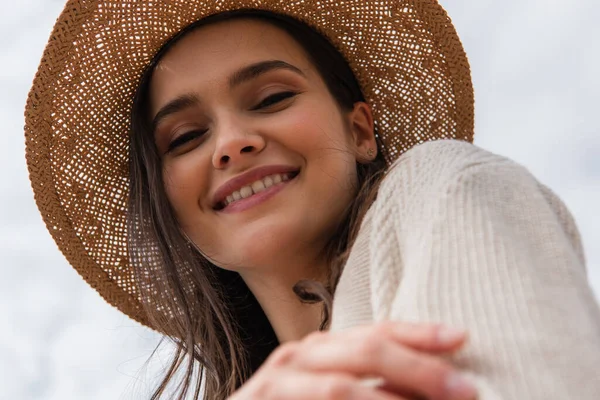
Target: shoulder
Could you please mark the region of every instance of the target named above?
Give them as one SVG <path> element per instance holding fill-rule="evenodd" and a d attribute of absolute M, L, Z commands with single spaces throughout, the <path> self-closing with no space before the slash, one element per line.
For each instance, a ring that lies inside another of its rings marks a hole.
<path fill-rule="evenodd" d="M 525 167 L 510 159 L 482 149 L 470 143 L 453 140 L 440 140 L 419 145 L 405 153 L 391 166 L 381 184 L 372 212 L 372 218 L 381 226 L 389 225 L 389 229 L 414 231 L 418 227 L 430 228 L 431 224 L 445 224 L 451 221 L 463 221 L 467 214 L 487 215 L 483 220 L 489 225 L 493 222 L 512 225 L 522 223 L 537 225 L 545 221 L 555 225 L 563 231 L 575 248 L 582 263 L 584 259 L 579 233 L 574 218 L 560 198 L 538 180 Z"/>
<path fill-rule="evenodd" d="M 457 140 L 444 139 L 425 142 L 414 147 L 401 155 L 394 163 L 392 167 L 409 162 L 419 162 L 426 161 L 434 165 L 440 164 L 449 165 L 459 165 L 468 160 L 479 162 L 484 162 L 500 157 L 469 142 Z"/>
<path fill-rule="evenodd" d="M 518 185 L 528 185 L 539 189 L 539 183 L 525 167 L 505 157 L 492 153 L 470 143 L 456 140 L 438 140 L 424 143 L 413 148 L 402 155 L 391 165 L 380 186 L 379 195 L 384 198 L 392 197 L 396 198 L 405 196 L 432 198 L 432 195 L 446 195 L 449 190 L 458 189 L 466 190 L 478 188 L 470 184 L 474 179 L 487 186 L 494 186 L 510 184 Z"/>
<path fill-rule="evenodd" d="M 441 181 L 473 171 L 492 169 L 502 165 L 526 171 L 526 169 L 517 163 L 505 157 L 493 153 L 467 142 L 455 140 L 438 140 L 426 142 L 415 147 L 400 156 L 390 167 L 386 175 L 385 181 L 392 181 L 399 176 L 409 172 L 417 178 L 427 181 L 436 180 Z"/>

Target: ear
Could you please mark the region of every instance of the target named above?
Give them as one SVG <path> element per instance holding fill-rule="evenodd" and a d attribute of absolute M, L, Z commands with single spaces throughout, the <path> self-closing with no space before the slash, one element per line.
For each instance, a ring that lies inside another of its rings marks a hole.
<path fill-rule="evenodd" d="M 349 115 L 349 121 L 352 138 L 352 142 L 354 149 L 356 160 L 361 163 L 370 163 L 377 155 L 378 150 L 375 138 L 374 125 L 372 113 L 370 106 L 364 102 L 356 102 L 354 105 L 352 110 Z"/>

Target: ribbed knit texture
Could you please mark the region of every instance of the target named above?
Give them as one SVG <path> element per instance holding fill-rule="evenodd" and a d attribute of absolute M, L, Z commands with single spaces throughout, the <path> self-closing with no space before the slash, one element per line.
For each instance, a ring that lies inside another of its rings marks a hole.
<path fill-rule="evenodd" d="M 450 359 L 477 384 L 480 400 L 538 400 L 561 399 L 600 400 L 600 311 L 587 280 L 583 251 L 575 223 L 562 202 L 520 165 L 464 142 L 444 140 L 420 145 L 401 156 L 383 181 L 377 199 L 366 216 L 337 288 L 333 308 L 331 332 L 362 324 L 385 320 L 441 323 L 466 329 L 471 337 L 464 349 Z"/>

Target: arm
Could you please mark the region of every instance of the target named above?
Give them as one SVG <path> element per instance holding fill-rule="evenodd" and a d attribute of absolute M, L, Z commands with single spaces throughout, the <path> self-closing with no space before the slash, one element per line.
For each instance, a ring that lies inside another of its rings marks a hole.
<path fill-rule="evenodd" d="M 468 150 L 469 155 L 452 159 L 453 166 L 444 168 L 443 179 L 412 191 L 422 200 L 397 202 L 387 221 L 373 221 L 383 229 L 373 231 L 370 248 L 377 260 L 372 260 L 372 296 L 375 320 L 392 319 L 423 322 L 434 321 L 465 328 L 470 334 L 470 342 L 465 350 L 452 358 L 476 383 L 482 400 L 506 400 L 521 399 L 536 400 L 559 399 L 596 400 L 600 397 L 600 312 L 587 281 L 580 241 L 573 220 L 561 201 L 518 164 L 486 152 Z M 397 244 L 397 255 L 372 250 L 385 238 L 376 238 L 380 232 L 392 232 Z M 393 179 L 399 182 L 410 181 L 411 166 L 404 165 Z M 461 157 L 466 161 L 461 165 L 455 164 Z M 392 189 L 386 193 L 391 198 L 396 191 Z M 405 160 L 407 164 L 416 163 L 414 158 Z"/>

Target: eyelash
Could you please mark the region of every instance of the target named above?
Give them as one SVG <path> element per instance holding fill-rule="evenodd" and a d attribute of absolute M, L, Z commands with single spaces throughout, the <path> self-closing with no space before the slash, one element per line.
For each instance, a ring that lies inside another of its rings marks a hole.
<path fill-rule="evenodd" d="M 276 93 L 265 98 L 257 105 L 250 110 L 255 111 L 262 109 L 267 108 L 289 98 L 292 98 L 298 94 L 295 92 L 288 91 Z M 168 153 L 174 150 L 178 147 L 185 144 L 189 141 L 193 140 L 202 136 L 207 130 L 193 130 L 179 136 L 170 143 L 168 147 L 167 152 Z"/>
<path fill-rule="evenodd" d="M 261 109 L 269 107 L 282 101 L 293 97 L 297 95 L 297 92 L 286 91 L 284 92 L 280 92 L 269 96 L 264 99 L 257 105 L 250 110 L 255 111 Z"/>
<path fill-rule="evenodd" d="M 168 153 L 174 150 L 178 147 L 185 144 L 190 141 L 197 138 L 201 137 L 208 130 L 194 130 L 185 133 L 179 136 L 170 143 L 168 147 L 167 152 Z"/>

